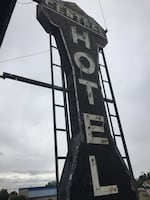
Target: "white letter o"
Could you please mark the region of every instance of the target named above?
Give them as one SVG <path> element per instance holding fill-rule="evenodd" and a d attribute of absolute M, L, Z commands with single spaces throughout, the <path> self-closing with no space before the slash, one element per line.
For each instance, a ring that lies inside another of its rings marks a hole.
<path fill-rule="evenodd" d="M 76 64 L 81 71 L 88 74 L 91 74 L 95 72 L 95 64 L 91 56 L 88 54 L 84 52 L 76 52 L 74 55 L 74 59 Z M 84 66 L 86 65 L 82 64 L 80 58 L 81 60 L 81 57 L 85 58 L 89 63 L 89 66 Z"/>

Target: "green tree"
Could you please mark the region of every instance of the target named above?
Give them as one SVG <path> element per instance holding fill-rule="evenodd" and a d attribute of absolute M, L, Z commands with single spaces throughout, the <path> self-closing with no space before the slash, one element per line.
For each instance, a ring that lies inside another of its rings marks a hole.
<path fill-rule="evenodd" d="M 48 182 L 45 186 L 48 187 L 56 187 L 56 181 L 50 181 L 52 182 Z"/>
<path fill-rule="evenodd" d="M 139 177 L 136 181 L 137 188 L 142 187 L 143 187 L 143 182 L 147 180 L 150 180 L 150 172 L 146 173 L 144 173 L 141 175 Z"/>
<path fill-rule="evenodd" d="M 18 195 L 16 191 L 14 191 L 10 193 L 9 196 L 9 200 L 27 200 L 25 196 L 21 195 Z"/>
<path fill-rule="evenodd" d="M 8 200 L 9 196 L 9 195 L 6 189 L 2 189 L 0 192 L 0 200 Z"/>
<path fill-rule="evenodd" d="M 17 196 L 17 192 L 16 191 L 12 191 L 10 194 L 10 196 Z"/>
<path fill-rule="evenodd" d="M 21 195 L 17 195 L 19 196 L 12 196 L 11 195 L 10 200 L 27 200 L 25 196 Z"/>

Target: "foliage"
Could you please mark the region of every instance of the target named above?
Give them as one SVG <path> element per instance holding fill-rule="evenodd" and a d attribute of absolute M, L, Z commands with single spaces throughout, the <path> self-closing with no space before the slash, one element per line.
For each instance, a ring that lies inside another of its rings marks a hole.
<path fill-rule="evenodd" d="M 8 200 L 9 196 L 8 192 L 6 191 L 8 190 L 2 189 L 0 192 L 0 200 Z"/>
<path fill-rule="evenodd" d="M 50 181 L 52 182 L 48 182 L 46 185 L 46 187 L 56 187 L 56 181 Z"/>
<path fill-rule="evenodd" d="M 12 191 L 10 194 L 10 196 L 17 196 L 17 192 L 16 191 Z"/>
<path fill-rule="evenodd" d="M 19 196 L 12 196 L 11 195 L 10 200 L 26 200 L 26 197 L 22 195 L 17 195 Z"/>
<path fill-rule="evenodd" d="M 14 191 L 9 194 L 8 195 L 8 191 L 6 189 L 2 189 L 0 192 L 0 200 L 27 200 L 25 196 L 21 195 L 17 195 L 17 192 Z"/>
<path fill-rule="evenodd" d="M 137 188 L 142 187 L 143 187 L 143 182 L 147 180 L 150 180 L 150 172 L 146 173 L 144 173 L 141 175 L 139 177 L 136 181 Z"/>

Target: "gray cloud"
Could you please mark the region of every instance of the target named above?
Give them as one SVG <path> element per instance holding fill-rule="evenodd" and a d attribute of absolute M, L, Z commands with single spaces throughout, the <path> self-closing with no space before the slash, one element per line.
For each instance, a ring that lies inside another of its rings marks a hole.
<path fill-rule="evenodd" d="M 41 172 L 37 173 L 35 172 L 30 173 L 16 172 L 10 172 L 9 177 L 8 176 L 6 173 L 3 177 L 4 178 L 0 178 L 0 189 L 2 188 L 6 188 L 10 192 L 14 190 L 18 190 L 18 188 L 34 187 L 40 186 L 44 186 L 50 181 L 54 180 L 54 173 L 49 171 L 50 172 Z M 1 173 L 0 176 L 2 177 Z"/>
<path fill-rule="evenodd" d="M 13 171 L 14 173 L 27 174 L 25 173 L 32 175 L 37 175 L 44 174 L 48 174 L 55 173 L 54 169 L 53 171 L 46 170 L 44 171 L 45 170 L 41 171 L 43 170 L 39 171 L 40 170 L 34 170 L 22 171 L 16 170 L 18 171 Z"/>
<path fill-rule="evenodd" d="M 6 155 L 2 152 L 0 152 L 0 156 L 3 156 Z"/>

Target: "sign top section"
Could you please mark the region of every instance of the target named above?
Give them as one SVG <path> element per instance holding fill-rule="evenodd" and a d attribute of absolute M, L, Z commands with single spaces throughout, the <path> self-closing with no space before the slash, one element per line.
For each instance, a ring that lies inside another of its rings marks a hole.
<path fill-rule="evenodd" d="M 106 33 L 104 29 L 91 17 L 86 14 L 79 6 L 74 3 L 70 2 L 67 2 L 59 0 L 38 0 L 39 4 L 61 16 L 68 19 L 71 22 L 77 23 L 79 25 L 85 28 L 90 31 L 94 32 L 94 33 L 99 35 L 105 39 L 107 40 Z"/>
<path fill-rule="evenodd" d="M 17 0 L 4 0 L 6 1 L 1 1 L 0 10 L 0 47 L 2 43 L 7 29 L 12 14 Z"/>

